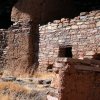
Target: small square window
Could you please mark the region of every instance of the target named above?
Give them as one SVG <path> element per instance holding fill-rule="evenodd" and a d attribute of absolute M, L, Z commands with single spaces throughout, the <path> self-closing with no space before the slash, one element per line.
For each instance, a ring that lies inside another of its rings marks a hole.
<path fill-rule="evenodd" d="M 72 47 L 61 47 L 59 48 L 59 52 L 58 56 L 61 57 L 65 57 L 72 58 Z"/>

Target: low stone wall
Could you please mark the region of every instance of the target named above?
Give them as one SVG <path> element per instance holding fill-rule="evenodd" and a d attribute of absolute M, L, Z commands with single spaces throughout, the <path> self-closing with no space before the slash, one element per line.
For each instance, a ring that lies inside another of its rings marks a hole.
<path fill-rule="evenodd" d="M 46 69 L 49 64 L 53 64 L 55 61 L 55 59 L 59 57 L 59 53 L 61 48 L 65 48 L 69 47 L 72 48 L 72 54 L 73 58 L 77 58 L 81 59 L 88 58 L 93 58 L 93 55 L 97 54 L 97 56 L 100 52 L 100 12 L 98 9 L 97 11 L 85 12 L 80 13 L 80 16 L 76 17 L 73 19 L 62 18 L 61 20 L 54 20 L 54 22 L 52 23 L 49 22 L 47 25 L 40 26 L 39 29 L 40 36 L 39 51 L 39 60 L 40 70 L 46 70 Z M 62 52 L 64 58 L 64 52 Z"/>

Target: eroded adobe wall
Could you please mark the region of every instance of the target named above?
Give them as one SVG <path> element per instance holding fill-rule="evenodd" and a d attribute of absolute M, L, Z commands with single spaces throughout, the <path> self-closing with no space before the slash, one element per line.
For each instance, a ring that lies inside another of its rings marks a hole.
<path fill-rule="evenodd" d="M 75 18 L 70 20 L 67 18 L 63 18 L 60 20 L 54 20 L 54 22 L 53 23 L 49 23 L 45 25 L 39 27 L 40 38 L 39 49 L 39 58 L 40 70 L 46 70 L 46 69 L 50 64 L 54 64 L 55 60 L 59 57 L 59 52 L 61 47 L 64 48 L 68 47 L 68 46 L 72 47 L 72 52 L 73 58 L 77 58 L 81 59 L 88 58 L 90 59 L 93 58 L 93 55 L 98 54 L 100 53 L 100 10 L 96 10 L 98 11 L 84 12 L 79 14 L 81 15 L 76 17 Z"/>
<path fill-rule="evenodd" d="M 75 66 L 79 65 L 81 69 L 83 65 L 85 66 L 89 66 L 91 69 L 91 67 L 95 67 L 97 64 L 97 63 L 95 64 L 94 65 L 92 60 L 80 61 L 76 60 L 77 61 L 79 62 L 77 63 L 76 64 L 75 60 L 74 58 L 74 62 L 71 60 L 67 62 L 66 66 L 64 66 L 64 67 L 60 69 L 60 75 L 59 73 L 60 81 L 60 87 L 59 91 L 60 95 L 59 98 L 60 96 L 59 100 L 99 100 L 100 98 L 100 94 L 99 96 L 100 90 L 100 62 L 98 66 L 99 66 L 99 71 L 97 72 L 92 70 L 88 71 L 90 70 L 84 70 L 80 69 L 80 70 L 75 69 Z M 88 64 L 88 65 L 85 64 L 89 63 Z M 87 67 L 85 68 L 89 69 Z"/>

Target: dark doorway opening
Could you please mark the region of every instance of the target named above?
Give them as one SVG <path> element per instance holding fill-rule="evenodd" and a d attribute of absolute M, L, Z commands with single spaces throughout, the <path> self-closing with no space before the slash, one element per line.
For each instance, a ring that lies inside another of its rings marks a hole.
<path fill-rule="evenodd" d="M 0 5 L 0 29 L 6 29 L 10 27 L 13 23 L 11 20 L 11 14 L 12 8 L 18 0 L 1 0 Z"/>
<path fill-rule="evenodd" d="M 100 53 L 96 53 L 93 57 L 93 59 L 98 60 L 100 60 Z"/>
<path fill-rule="evenodd" d="M 72 47 L 60 47 L 59 50 L 59 55 L 57 56 L 61 57 L 65 57 L 72 58 Z"/>

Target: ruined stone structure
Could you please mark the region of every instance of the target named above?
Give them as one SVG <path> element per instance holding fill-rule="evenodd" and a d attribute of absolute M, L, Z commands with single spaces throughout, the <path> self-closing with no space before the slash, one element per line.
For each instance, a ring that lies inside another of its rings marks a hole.
<path fill-rule="evenodd" d="M 80 12 L 86 10 L 87 8 L 87 11 L 92 10 L 95 8 L 98 9 L 98 1 L 89 3 L 88 1 L 86 5 L 86 3 L 82 1 L 77 1 L 65 0 L 61 2 L 58 0 L 55 5 L 54 2 L 56 1 L 41 1 L 37 1 L 31 0 L 29 1 L 25 0 L 19 1 L 15 0 L 9 1 L 9 0 L 5 2 L 3 0 L 2 4 L 3 4 L 1 7 L 2 11 L 1 16 L 2 21 L 1 26 L 1 28 L 7 28 L 7 26 L 4 26 L 2 23 L 6 22 L 7 24 L 9 28 L 5 30 L 4 31 L 4 32 L 8 31 L 9 35 L 5 38 L 8 38 L 6 43 L 7 49 L 5 47 L 7 54 L 4 58 L 7 59 L 4 61 L 6 68 L 15 70 L 16 69 L 21 68 L 27 70 L 31 69 L 30 70 L 32 71 L 28 73 L 33 73 L 33 69 L 37 69 L 38 65 L 40 65 L 39 70 L 43 71 L 47 69 L 48 64 L 52 64 L 55 62 L 55 58 L 60 57 L 71 57 L 78 58 L 78 56 L 83 56 L 92 55 L 96 53 L 99 53 L 99 44 L 96 44 L 100 41 L 99 38 L 99 28 L 100 24 L 99 19 L 99 11 L 94 11 L 87 14 L 88 13 L 82 13 L 80 16 L 76 17 Z M 55 22 L 46 24 L 44 23 L 50 22 L 48 21 L 53 21 Z M 63 18 L 63 19 L 59 20 L 55 20 L 59 18 Z M 77 6 L 81 6 L 80 10 Z M 14 23 L 10 28 L 9 26 L 13 23 Z M 65 4 L 70 5 L 68 6 L 64 6 Z M 27 8 L 25 8 L 25 7 L 27 3 Z M 42 25 L 41 27 L 41 23 L 46 25 Z M 23 39 L 25 40 L 27 41 L 23 42 Z M 66 51 L 70 53 L 66 54 Z M 66 17 L 66 19 L 65 19 L 62 17 Z M 21 34 L 15 34 L 17 33 L 15 32 L 19 33 Z M 12 39 L 9 38 L 10 36 Z M 80 4 L 83 3 L 83 5 Z M 4 17 L 2 17 L 3 14 Z M 39 7 L 40 9 L 37 8 Z M 52 9 L 55 8 L 57 9 Z M 76 18 L 71 18 L 74 17 Z M 22 31 L 24 30 L 25 32 Z"/>
<path fill-rule="evenodd" d="M 61 5 L 59 0 L 56 5 L 51 5 L 55 2 L 53 0 L 51 1 L 46 1 L 40 0 L 42 1 L 29 0 L 31 1 L 23 0 L 19 1 L 15 0 L 9 1 L 10 0 L 4 1 L 2 1 L 2 2 L 4 6 L 1 6 L 3 10 L 3 13 L 0 14 L 2 14 L 5 13 L 4 18 L 2 16 L 2 23 L 4 23 L 8 22 L 7 26 L 5 26 L 1 24 L 1 28 L 7 29 L 3 31 L 7 31 L 7 40 L 6 44 L 7 48 L 5 48 L 7 53 L 5 54 L 8 54 L 4 56 L 4 57 L 6 61 L 4 62 L 6 71 L 8 69 L 10 73 L 15 72 L 21 73 L 20 71 L 24 72 L 25 73 L 26 71 L 30 73 L 33 73 L 33 70 L 36 69 L 37 69 L 39 62 L 38 62 L 39 44 L 39 24 L 43 24 L 56 18 L 60 18 L 62 16 L 69 13 L 62 13 L 62 12 L 65 8 L 67 11 L 68 7 L 64 7 L 61 9 L 60 10 L 59 5 L 61 8 L 64 3 L 64 1 Z M 49 5 L 50 6 L 48 10 L 46 9 Z M 57 7 L 57 9 L 53 10 L 54 7 Z M 72 3 L 68 1 L 68 4 Z M 25 8 L 25 7 L 27 3 L 27 8 Z M 9 25 L 12 25 L 10 28 Z M 8 17 L 5 15 L 9 15 Z M 9 12 L 6 11 L 9 10 Z M 15 33 L 17 32 L 18 34 Z M 16 70 L 18 71 L 13 71 Z M 24 29 L 24 33 L 23 31 Z M 8 8 L 5 8 L 6 7 Z M 8 71 L 7 72 L 8 74 Z"/>
<path fill-rule="evenodd" d="M 1 0 L 0 7 L 0 71 L 2 68 L 4 72 L 3 75 L 6 76 L 14 76 L 31 75 L 37 72 L 47 72 L 55 73 L 57 77 L 55 77 L 56 81 L 53 80 L 54 85 L 53 87 L 58 89 L 59 100 L 99 100 L 100 98 L 99 94 L 100 90 L 100 61 L 99 63 L 100 57 L 100 4 L 99 0 L 61 0 L 23 0 Z"/>

